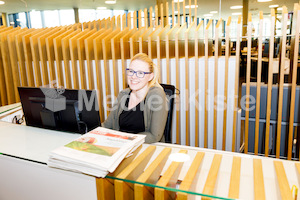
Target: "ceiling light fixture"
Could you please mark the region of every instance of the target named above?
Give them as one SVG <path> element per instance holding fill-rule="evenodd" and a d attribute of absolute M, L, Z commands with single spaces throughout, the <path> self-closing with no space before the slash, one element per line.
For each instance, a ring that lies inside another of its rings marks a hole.
<path fill-rule="evenodd" d="M 106 3 L 104 4 L 116 4 L 116 0 L 108 0 L 104 2 Z"/>
<path fill-rule="evenodd" d="M 174 0 L 174 3 L 183 2 L 183 0 Z"/>
<path fill-rule="evenodd" d="M 270 5 L 269 8 L 275 8 L 279 7 L 279 5 Z"/>
<path fill-rule="evenodd" d="M 276 9 L 278 10 L 279 11 L 280 11 L 284 8 L 280 7 Z"/>
<path fill-rule="evenodd" d="M 230 9 L 240 9 L 244 7 L 241 5 L 237 5 L 235 6 L 231 6 Z"/>
<path fill-rule="evenodd" d="M 0 5 L 2 5 L 6 3 L 4 1 L 0 1 Z"/>
<path fill-rule="evenodd" d="M 212 14 L 204 14 L 203 16 L 206 17 L 210 17 L 214 15 Z"/>
<path fill-rule="evenodd" d="M 219 12 L 217 11 L 211 11 L 210 14 L 217 14 Z"/>
<path fill-rule="evenodd" d="M 97 7 L 97 10 L 104 10 L 108 8 L 105 7 Z"/>
<path fill-rule="evenodd" d="M 232 13 L 232 15 L 236 16 L 237 15 L 241 15 L 243 13 L 238 12 L 236 13 Z"/>
<path fill-rule="evenodd" d="M 194 6 L 196 5 L 191 5 L 191 7 L 188 5 L 184 7 L 187 9 L 192 8 L 193 8 L 197 7 L 198 9 L 198 5 Z"/>
<path fill-rule="evenodd" d="M 269 2 L 273 0 L 271 0 L 257 0 L 257 2 Z"/>

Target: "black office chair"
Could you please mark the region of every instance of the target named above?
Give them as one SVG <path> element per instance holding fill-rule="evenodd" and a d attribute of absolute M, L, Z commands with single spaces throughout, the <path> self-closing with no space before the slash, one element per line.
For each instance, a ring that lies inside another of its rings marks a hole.
<path fill-rule="evenodd" d="M 169 108 L 168 115 L 164 132 L 165 141 L 166 143 L 170 143 L 172 142 L 171 138 L 172 132 L 171 133 L 172 125 L 173 108 L 174 106 L 174 98 L 168 98 L 168 97 L 172 97 L 175 93 L 175 87 L 173 85 L 161 84 L 160 84 L 163 88 L 166 94 L 166 95 L 169 100 L 168 104 Z"/>

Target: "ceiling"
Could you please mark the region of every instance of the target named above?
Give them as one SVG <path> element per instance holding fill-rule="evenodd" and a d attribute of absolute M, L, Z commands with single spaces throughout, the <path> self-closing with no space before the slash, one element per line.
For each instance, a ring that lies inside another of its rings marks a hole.
<path fill-rule="evenodd" d="M 8 14 L 34 10 L 46 10 L 69 9 L 75 8 L 84 9 L 94 9 L 98 7 L 105 6 L 109 9 L 126 10 L 137 10 L 141 9 L 148 8 L 152 5 L 154 7 L 157 1 L 155 0 L 145 0 L 141 1 L 135 0 L 117 0 L 117 4 L 113 5 L 107 5 L 103 2 L 106 0 L 2 0 L 5 1 L 5 5 L 0 5 L 0 12 L 4 12 Z M 203 16 L 203 14 L 207 14 L 211 11 L 219 11 L 219 5 L 220 1 L 221 1 L 221 14 L 218 13 L 213 15 L 213 18 L 217 18 L 221 17 L 225 19 L 232 15 L 232 13 L 237 12 L 242 12 L 242 9 L 234 10 L 230 9 L 230 6 L 238 5 L 242 5 L 242 0 L 202 0 L 197 0 L 198 4 L 197 13 L 198 16 Z M 269 5 L 277 4 L 281 6 L 285 5 L 292 12 L 294 3 L 298 3 L 298 0 L 287 0 L 284 2 L 281 0 L 274 0 L 270 2 L 260 3 L 255 0 L 249 0 L 249 12 L 251 12 L 255 18 L 260 10 L 263 11 L 265 16 L 270 15 L 270 10 Z M 169 12 L 171 15 L 171 1 L 169 0 Z M 187 5 L 189 0 L 185 0 Z M 177 10 L 177 4 L 174 9 Z M 194 4 L 194 0 L 192 0 L 192 4 Z M 192 15 L 194 12 L 192 10 Z M 188 12 L 188 9 L 185 11 Z"/>

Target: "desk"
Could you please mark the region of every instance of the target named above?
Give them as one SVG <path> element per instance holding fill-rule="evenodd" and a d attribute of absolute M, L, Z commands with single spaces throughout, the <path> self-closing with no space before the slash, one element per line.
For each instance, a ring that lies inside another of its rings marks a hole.
<path fill-rule="evenodd" d="M 238 198 L 243 199 L 254 199 L 254 190 L 263 186 L 267 199 L 280 199 L 280 193 L 276 175 L 277 170 L 281 172 L 285 171 L 289 187 L 293 185 L 299 186 L 299 174 L 296 170 L 296 162 L 248 155 L 193 147 L 160 143 L 156 143 L 151 146 L 153 150 L 147 157 L 143 157 L 150 145 L 144 144 L 134 159 L 129 163 L 127 163 L 123 170 L 117 176 L 110 179 L 111 186 L 117 195 L 121 196 L 125 199 L 128 199 L 139 190 L 133 189 L 142 185 L 152 186 L 146 190 L 153 192 L 149 195 L 165 194 L 175 198 L 175 192 L 185 184 L 187 175 L 191 175 L 189 182 L 192 183 L 191 187 L 187 187 L 190 192 L 181 192 L 177 193 L 177 197 L 183 196 L 187 193 L 199 198 L 199 194 L 205 191 L 205 193 L 221 197 L 228 197 L 230 193 L 231 173 L 240 170 L 240 176 L 234 175 L 239 180 L 239 184 L 235 187 L 233 192 L 238 191 Z M 78 134 L 73 134 L 31 127 L 12 124 L 4 122 L 0 122 L 0 150 L 3 154 L 0 157 L 0 175 L 1 179 L 6 181 L 0 181 L 0 196 L 2 200 L 67 199 L 92 199 L 97 199 L 97 190 L 94 177 L 62 170 L 50 168 L 45 165 L 50 151 L 73 140 L 79 136 Z M 156 176 L 162 175 L 161 180 L 166 180 L 166 174 L 171 175 L 166 183 L 162 183 L 154 178 L 143 183 L 136 181 L 140 174 L 156 161 L 164 148 L 170 148 L 172 154 L 181 151 L 187 153 L 187 160 L 181 164 L 176 162 L 176 169 L 170 158 L 159 164 Z M 192 163 L 196 170 L 193 176 L 190 167 Z M 126 186 L 133 185 L 135 187 L 123 188 Z M 122 196 L 122 191 L 126 191 L 126 195 Z M 98 187 L 98 191 L 106 192 L 110 189 L 100 191 Z M 260 177 L 252 178 L 261 173 Z M 102 198 L 99 192 L 98 200 Z M 157 184 L 165 185 L 159 187 L 158 188 Z M 198 158 L 197 154 L 203 154 Z M 125 170 L 129 177 L 125 176 Z M 200 162 L 195 164 L 195 160 Z M 282 172 L 278 174 L 282 177 Z M 141 164 L 136 165 L 137 161 Z M 122 174 L 123 178 L 117 178 L 121 176 Z M 145 165 L 141 168 L 142 163 Z M 132 173 L 128 172 L 133 169 Z"/>

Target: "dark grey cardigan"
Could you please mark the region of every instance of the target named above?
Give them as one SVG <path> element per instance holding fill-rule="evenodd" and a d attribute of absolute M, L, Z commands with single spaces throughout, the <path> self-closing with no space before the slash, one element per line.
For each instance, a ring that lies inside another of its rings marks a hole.
<path fill-rule="evenodd" d="M 145 132 L 141 132 L 137 134 L 142 134 L 146 135 L 145 142 L 148 143 L 160 142 L 158 141 L 164 142 L 164 138 L 163 135 L 166 123 L 168 112 L 167 100 L 165 93 L 161 87 L 154 86 L 149 89 L 146 97 L 145 102 L 141 102 L 141 109 L 144 108 L 144 112 Z M 126 100 L 129 94 L 130 89 L 128 88 L 121 91 L 118 96 L 116 102 L 112 108 L 110 113 L 108 117 L 102 125 L 103 127 L 112 129 L 119 130 L 119 117 L 124 109 Z"/>

